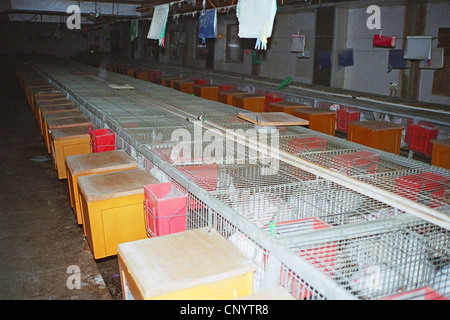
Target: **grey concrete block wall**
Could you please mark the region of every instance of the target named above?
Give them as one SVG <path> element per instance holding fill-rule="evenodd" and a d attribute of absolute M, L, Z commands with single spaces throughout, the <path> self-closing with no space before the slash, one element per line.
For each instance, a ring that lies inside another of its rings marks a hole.
<path fill-rule="evenodd" d="M 400 84 L 402 71 L 395 69 L 388 73 L 389 48 L 373 48 L 372 43 L 373 35 L 380 33 L 397 37 L 396 50 L 404 46 L 405 1 L 381 1 L 377 4 L 381 10 L 381 30 L 369 30 L 365 24 L 370 15 L 365 11 L 371 2 L 365 2 L 336 3 L 333 48 L 333 64 L 331 72 L 331 87 L 384 95 L 390 95 L 390 82 Z M 296 8 L 278 8 L 272 35 L 268 40 L 269 44 L 268 50 L 262 54 L 259 69 L 259 76 L 281 81 L 289 76 L 296 82 L 311 84 L 315 72 L 314 67 L 316 12 L 317 6 L 305 6 Z M 0 48 L 0 53 L 14 54 L 18 53 L 47 54 L 69 57 L 80 51 L 87 51 L 92 44 L 104 48 L 103 28 L 99 28 L 83 33 L 76 33 L 62 30 L 60 39 L 55 39 L 53 35 L 57 23 L 34 23 L 27 27 L 25 22 L 16 22 L 8 26 L 1 22 L 0 35 L 7 45 Z M 159 62 L 194 68 L 205 68 L 206 59 L 199 59 L 195 56 L 197 37 L 198 15 L 180 18 L 168 17 L 166 48 L 160 48 Z M 229 62 L 226 56 L 227 36 L 227 25 L 239 24 L 235 14 L 232 10 L 228 15 L 219 14 L 217 28 L 222 37 L 214 39 L 214 70 L 234 72 L 246 75 L 252 75 L 252 54 L 243 54 L 243 62 Z M 139 22 L 139 37 L 134 41 L 130 41 L 130 21 L 122 21 L 111 25 L 110 29 L 120 29 L 120 50 L 114 53 L 124 57 L 139 59 L 146 61 L 150 59 L 151 41 L 146 38 L 150 21 L 145 19 Z M 427 7 L 425 26 L 425 34 L 437 38 L 439 28 L 450 28 L 448 16 L 450 12 L 450 2 L 442 0 L 429 0 Z M 450 98 L 432 93 L 434 71 L 421 69 L 420 75 L 419 100 L 433 103 L 450 104 Z M 290 52 L 291 36 L 298 33 L 306 35 L 306 50 L 310 52 L 310 58 L 298 59 L 296 54 Z M 186 34 L 186 43 L 178 48 L 182 50 L 177 58 L 170 56 L 170 31 L 180 31 Z M 337 61 L 338 50 L 353 48 L 354 66 L 339 68 Z M 437 47 L 437 39 L 433 39 L 433 48 Z M 106 56 L 104 63 L 109 61 Z"/>

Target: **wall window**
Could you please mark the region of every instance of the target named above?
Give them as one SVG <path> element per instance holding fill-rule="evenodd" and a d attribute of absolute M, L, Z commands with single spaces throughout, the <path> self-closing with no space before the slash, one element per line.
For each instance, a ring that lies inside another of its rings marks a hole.
<path fill-rule="evenodd" d="M 226 62 L 237 62 L 242 63 L 244 59 L 244 51 L 241 45 L 241 41 L 238 35 L 238 24 L 231 24 L 227 26 L 226 41 Z"/>
<path fill-rule="evenodd" d="M 181 54 L 181 46 L 179 45 L 180 41 L 180 32 L 178 31 L 173 31 L 173 30 L 169 32 L 169 58 L 177 60 L 176 59 L 180 58 Z"/>

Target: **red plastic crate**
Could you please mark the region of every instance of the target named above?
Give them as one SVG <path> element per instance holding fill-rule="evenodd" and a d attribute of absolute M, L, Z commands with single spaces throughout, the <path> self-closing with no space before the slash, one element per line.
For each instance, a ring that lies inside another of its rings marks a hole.
<path fill-rule="evenodd" d="M 290 139 L 288 142 L 289 149 L 291 153 L 296 154 L 306 151 L 325 151 L 327 146 L 327 140 L 323 138 L 317 137 L 313 136 L 315 137 L 298 138 L 294 139 Z"/>
<path fill-rule="evenodd" d="M 236 85 L 228 84 L 221 84 L 219 87 L 219 91 L 226 91 L 237 90 L 237 86 Z"/>
<path fill-rule="evenodd" d="M 327 145 L 327 140 L 323 138 L 312 136 L 314 137 L 297 138 L 288 140 L 288 152 L 294 155 L 298 155 L 303 152 L 307 152 L 326 151 Z M 294 176 L 302 180 L 309 180 L 308 174 L 305 177 L 305 171 L 297 167 L 291 167 L 291 172 Z M 320 165 L 326 160 L 326 155 L 319 153 L 315 154 L 315 162 Z"/>
<path fill-rule="evenodd" d="M 211 164 L 204 164 L 182 165 L 175 167 L 180 171 L 187 177 L 194 182 L 199 186 L 207 191 L 215 191 L 217 186 L 218 166 L 215 162 Z M 195 199 L 190 198 L 189 201 L 188 207 L 193 210 L 200 209 L 202 206 L 200 202 Z"/>
<path fill-rule="evenodd" d="M 146 226 L 148 234 L 153 237 L 165 235 L 187 230 L 186 229 L 187 196 L 184 192 L 171 182 L 164 183 L 145 185 L 144 188 L 145 199 L 144 206 L 146 213 Z"/>
<path fill-rule="evenodd" d="M 334 271 L 335 258 L 336 252 L 336 242 L 330 242 L 314 248 L 302 250 L 298 252 L 299 255 L 311 264 L 327 274 L 328 275 L 332 275 Z M 275 224 L 275 231 L 284 229 L 286 233 L 291 232 L 285 228 L 292 228 L 292 231 L 296 229 L 300 231 L 311 230 L 318 230 L 332 227 L 330 224 L 326 223 L 319 219 L 314 217 L 296 220 L 283 222 Z M 296 278 L 294 273 L 290 270 L 282 270 L 280 275 L 281 283 L 291 283 L 291 288 L 292 292 L 298 292 L 298 299 L 304 299 L 310 297 L 314 293 L 307 289 L 309 288 L 304 288 L 301 282 Z"/>
<path fill-rule="evenodd" d="M 447 300 L 449 299 L 432 289 L 433 288 L 427 287 L 423 287 L 425 288 L 420 288 L 405 292 L 400 293 L 383 298 L 380 300 Z"/>
<path fill-rule="evenodd" d="M 272 103 L 281 102 L 283 98 L 278 96 L 276 96 L 272 94 L 266 94 L 265 97 L 266 97 L 265 102 L 265 111 L 268 112 L 269 112 L 269 104 Z"/>
<path fill-rule="evenodd" d="M 201 157 L 199 158 L 190 158 L 190 156 L 188 156 L 184 157 L 183 151 L 184 151 L 182 146 L 179 146 L 179 148 L 176 147 L 172 148 L 173 147 L 167 148 L 160 148 L 154 149 L 154 152 L 158 154 L 161 158 L 168 162 L 172 164 L 179 165 L 186 165 L 201 164 L 205 163 L 205 159 Z"/>
<path fill-rule="evenodd" d="M 342 132 L 346 133 L 347 132 L 348 124 L 352 122 L 359 121 L 360 117 L 360 110 L 353 108 L 342 106 L 337 110 L 336 121 L 336 130 Z"/>
<path fill-rule="evenodd" d="M 414 201 L 421 200 L 431 207 L 437 207 L 442 206 L 445 202 L 445 194 L 448 182 L 446 177 L 430 172 L 425 173 L 403 176 L 396 178 L 395 193 L 405 197 Z"/>
<path fill-rule="evenodd" d="M 194 79 L 194 83 L 197 85 L 205 85 L 207 84 L 207 80 L 205 79 Z"/>
<path fill-rule="evenodd" d="M 178 166 L 177 169 L 181 171 L 190 178 L 197 184 L 202 188 L 208 191 L 212 191 L 216 190 L 218 170 L 218 165 L 213 163 L 214 164 L 198 164 Z"/>
<path fill-rule="evenodd" d="M 368 151 L 363 150 L 355 152 L 334 156 L 333 161 L 333 166 L 340 172 L 349 175 L 356 173 L 375 173 L 377 170 L 379 155 L 375 153 Z"/>
<path fill-rule="evenodd" d="M 406 141 L 410 150 L 422 153 L 427 157 L 430 158 L 432 154 L 432 150 L 433 144 L 432 146 L 431 140 L 436 139 L 438 135 L 438 129 L 430 124 L 417 123 L 419 124 L 413 124 L 409 125 L 408 136 L 408 141 Z"/>
<path fill-rule="evenodd" d="M 139 122 L 125 122 L 121 123 L 122 127 L 125 128 L 139 128 Z"/>
<path fill-rule="evenodd" d="M 330 110 L 330 108 L 333 104 L 328 102 L 324 102 L 322 101 L 317 103 L 317 108 L 318 108 L 326 110 Z"/>
<path fill-rule="evenodd" d="M 89 126 L 89 131 L 91 142 L 92 149 L 92 153 L 102 152 L 107 151 L 111 151 L 115 150 L 115 134 L 109 129 L 100 129 L 92 130 Z"/>
<path fill-rule="evenodd" d="M 156 71 L 154 70 L 149 70 L 149 81 L 152 82 L 156 82 Z"/>
<path fill-rule="evenodd" d="M 149 70 L 149 81 L 152 82 L 156 82 L 158 78 L 161 78 L 162 77 L 162 73 L 163 72 L 159 71 L 152 69 L 153 70 Z"/>

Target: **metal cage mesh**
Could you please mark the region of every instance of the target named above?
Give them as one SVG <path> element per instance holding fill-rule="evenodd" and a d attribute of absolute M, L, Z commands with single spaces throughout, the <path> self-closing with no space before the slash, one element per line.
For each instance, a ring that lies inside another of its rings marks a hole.
<path fill-rule="evenodd" d="M 413 217 L 395 207 L 338 183 L 323 178 L 270 153 L 272 147 L 307 162 L 407 198 L 449 215 L 449 172 L 420 164 L 414 161 L 361 146 L 300 127 L 282 128 L 275 137 L 266 136 L 263 143 L 270 148 L 256 148 L 250 143 L 253 126 L 236 117 L 238 110 L 218 103 L 197 99 L 157 85 L 147 84 L 144 91 L 139 89 L 140 83 L 134 83 L 138 89 L 124 92 L 104 87 L 106 82 L 116 80 L 112 74 L 100 81 L 97 77 L 78 75 L 63 76 L 60 69 L 43 64 L 40 68 L 55 76 L 53 80 L 70 89 L 70 93 L 103 121 L 119 129 L 121 137 L 143 154 L 143 164 L 159 181 L 172 181 L 188 194 L 187 224 L 189 229 L 210 226 L 216 229 L 257 265 L 253 289 L 258 292 L 270 276 L 298 299 L 329 299 L 338 288 L 347 297 L 362 299 L 393 299 L 404 293 L 425 288 L 449 298 L 449 231 L 433 224 Z M 192 138 L 183 144 L 173 140 L 172 133 L 180 128 Z M 195 154 L 196 147 L 204 151 L 215 142 L 218 147 L 205 157 L 204 153 Z M 204 132 L 211 129 L 217 130 L 215 138 L 205 143 Z M 199 138 L 195 134 L 195 121 L 204 125 Z M 259 232 L 255 233 L 242 227 L 244 221 L 255 227 Z M 227 129 L 247 138 L 227 137 Z M 221 147 L 220 162 L 208 161 L 220 152 Z M 281 247 L 289 252 L 279 252 L 269 249 Z M 224 205 L 220 210 L 213 205 L 217 201 Z M 256 131 L 256 140 L 261 139 L 261 132 Z M 278 265 L 272 263 L 274 257 L 280 261 Z M 230 141 L 234 147 L 228 149 Z"/>

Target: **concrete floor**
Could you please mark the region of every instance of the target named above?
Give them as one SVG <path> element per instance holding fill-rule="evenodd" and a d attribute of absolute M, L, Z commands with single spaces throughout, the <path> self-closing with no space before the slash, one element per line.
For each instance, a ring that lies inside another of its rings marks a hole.
<path fill-rule="evenodd" d="M 98 261 L 94 260 L 88 244 L 83 235 L 81 227 L 77 225 L 74 213 L 70 206 L 67 180 L 58 180 L 50 157 L 45 149 L 42 137 L 22 89 L 17 80 L 12 63 L 3 62 L 0 68 L 0 207 L 0 299 L 17 300 L 108 300 L 121 299 L 120 279 L 118 275 L 117 259 L 115 257 Z"/>

